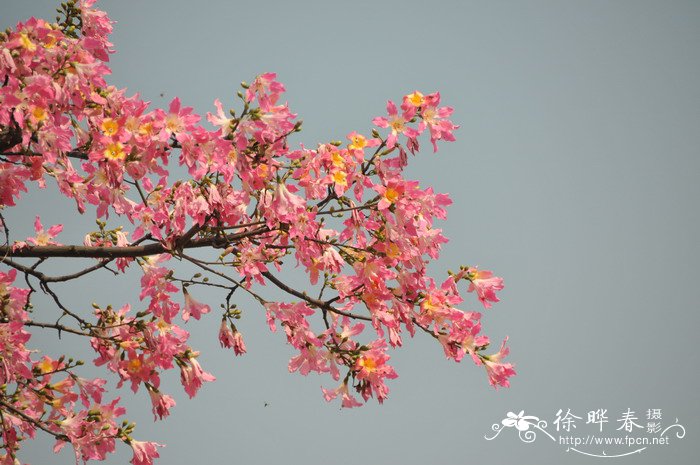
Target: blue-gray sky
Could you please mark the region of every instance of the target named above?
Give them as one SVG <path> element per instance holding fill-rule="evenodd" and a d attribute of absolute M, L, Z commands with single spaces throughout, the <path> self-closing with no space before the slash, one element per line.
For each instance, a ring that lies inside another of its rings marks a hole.
<path fill-rule="evenodd" d="M 159 463 L 173 465 L 196 463 L 416 464 L 429 463 L 589 463 L 595 460 L 539 438 L 532 444 L 522 444 L 511 430 L 490 443 L 483 438 L 507 411 L 524 412 L 551 421 L 560 408 L 584 417 L 589 409 L 608 408 L 612 432 L 621 413 L 631 407 L 645 423 L 646 409 L 662 408 L 666 425 L 677 419 L 688 429 L 686 438 L 618 460 L 636 464 L 696 463 L 700 410 L 699 369 L 695 343 L 699 323 L 700 151 L 700 3 L 692 1 L 459 1 L 251 2 L 100 1 L 115 21 L 112 83 L 163 106 L 175 95 L 202 114 L 211 110 L 215 97 L 231 103 L 239 82 L 273 70 L 287 87 L 286 99 L 305 124 L 296 141 L 309 145 L 343 137 L 352 130 L 368 131 L 372 117 L 383 114 L 386 101 L 415 90 L 441 92 L 444 103 L 454 107 L 458 141 L 413 159 L 408 175 L 451 195 L 454 202 L 444 229 L 451 239 L 435 268 L 436 274 L 464 263 L 495 270 L 507 283 L 500 302 L 484 314 L 484 331 L 497 341 L 508 334 L 517 374 L 510 389 L 492 390 L 479 367 L 445 361 L 440 347 L 426 337 L 418 337 L 391 355 L 399 374 L 387 402 L 345 412 L 321 399 L 320 384 L 331 385 L 329 378 L 286 373 L 290 352 L 281 335 L 267 332 L 262 310 L 250 303 L 241 325 L 250 353 L 235 359 L 215 341 L 218 317 L 190 327 L 194 346 L 202 349 L 201 363 L 219 378 L 187 401 L 175 375 L 164 379 L 179 403 L 168 420 L 153 424 L 146 394 L 121 393 L 138 425 L 138 438 L 166 443 Z M 71 204 L 49 193 L 32 192 L 21 205 L 5 214 L 17 240 L 28 236 L 34 214 L 40 213 L 45 224 L 67 223 L 66 235 L 89 228 L 93 219 L 73 221 Z M 88 307 L 90 301 L 119 304 L 138 299 L 134 279 L 116 279 L 106 275 L 61 287 L 71 305 Z M 2 1 L 1 27 L 31 16 L 52 17 L 56 3 L 49 1 Z M 46 438 L 24 446 L 23 457 L 31 463 L 72 463 L 70 451 L 53 458 Z M 79 341 L 56 342 L 53 333 L 34 336 L 44 345 L 73 350 Z M 132 457 L 125 446 L 106 463 L 124 463 Z M 203 291 L 198 297 L 217 308 L 221 296 Z M 579 424 L 578 432 L 587 434 L 591 425 Z M 479 309 L 475 299 L 466 306 Z"/>

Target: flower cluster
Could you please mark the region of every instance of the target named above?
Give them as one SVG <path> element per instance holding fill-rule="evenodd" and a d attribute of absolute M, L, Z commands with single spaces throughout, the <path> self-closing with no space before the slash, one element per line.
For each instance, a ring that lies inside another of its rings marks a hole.
<path fill-rule="evenodd" d="M 481 333 L 481 313 L 461 310 L 461 281 L 489 309 L 504 283 L 489 271 L 465 266 L 438 284 L 426 271 L 447 241 L 436 221 L 446 219 L 450 198 L 403 176 L 409 154 L 418 154 L 422 137 L 428 139 L 435 152 L 442 141 L 453 141 L 452 107 L 442 106 L 440 94 L 415 92 L 403 96 L 400 106 L 389 100 L 386 115 L 373 119 L 374 128 L 348 133 L 346 142 L 334 141 L 292 149 L 287 139 L 302 126 L 282 99 L 285 89 L 274 73 L 262 74 L 238 93 L 240 109 L 227 111 L 218 99 L 204 126 L 200 117 L 176 98 L 163 110 L 108 84 L 111 20 L 89 0 L 62 3 L 63 21 L 53 23 L 33 18 L 0 36 L 0 211 L 15 206 L 33 184 L 43 189 L 51 179 L 81 214 L 94 209 L 99 230 L 86 232 L 82 245 L 63 245 L 56 241 L 61 224 L 45 229 L 37 216 L 34 237 L 0 247 L 1 262 L 10 269 L 0 273 L 0 402 L 3 439 L 0 463 L 14 463 L 21 440 L 41 430 L 57 438 L 56 450 L 70 442 L 78 460 L 104 459 L 119 440 L 133 448 L 133 464 L 151 464 L 161 445 L 132 438 L 133 424 L 116 422 L 126 411 L 115 400 L 103 402 L 106 380 L 80 378 L 76 372 L 82 362 L 39 355 L 27 347 L 33 332 L 41 328 L 87 338 L 96 355 L 94 365 L 106 367 L 134 392 L 148 392 L 155 420 L 168 416 L 176 401 L 161 390 L 161 375 L 177 367 L 184 390 L 191 398 L 214 376 L 204 370 L 183 326 L 214 312 L 191 289 L 206 286 L 226 292 L 218 338 L 221 346 L 241 356 L 247 349 L 236 323 L 243 315 L 232 300 L 237 293 L 248 293 L 264 306 L 271 331 L 281 327 L 295 353 L 289 363 L 289 372 L 328 374 L 336 385 L 322 390 L 326 401 L 340 397 L 342 407 L 356 407 L 373 397 L 381 404 L 390 394 L 386 382 L 397 377 L 388 352 L 419 331 L 437 339 L 447 357 L 459 362 L 466 355 L 485 369 L 492 386 L 508 386 L 514 367 L 503 360 L 508 353 L 504 342 L 497 354 L 485 355 L 490 339 Z M 91 314 L 67 308 L 51 288 L 52 282 L 72 280 L 103 269 L 141 274 L 137 304 L 95 305 Z M 51 296 L 69 324 L 35 321 L 29 313 L 32 289 L 16 286 L 19 272 Z M 92 266 L 66 276 L 47 276 L 39 267 L 52 257 L 86 257 L 96 260 Z M 278 277 L 285 267 L 295 265 L 304 272 L 318 297 L 288 285 Z M 290 302 L 269 301 L 260 293 L 263 286 L 275 286 L 290 295 Z M 175 262 L 186 261 L 201 271 L 190 278 L 175 276 Z M 9 241 L 9 226 L 0 214 L 0 223 Z M 172 179 L 177 171 L 187 172 L 187 180 Z M 122 221 L 116 229 L 107 229 L 107 221 Z"/>

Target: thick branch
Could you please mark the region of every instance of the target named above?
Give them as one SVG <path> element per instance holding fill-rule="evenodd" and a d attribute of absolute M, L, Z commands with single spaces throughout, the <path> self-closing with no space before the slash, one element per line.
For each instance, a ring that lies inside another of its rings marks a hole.
<path fill-rule="evenodd" d="M 13 251 L 11 246 L 0 246 L 0 256 L 45 258 L 52 257 L 91 258 L 131 258 L 155 255 L 173 252 L 160 242 L 146 245 L 132 246 L 96 247 L 69 245 L 29 246 Z M 253 230 L 229 235 L 224 238 L 218 237 L 212 237 L 201 239 L 193 239 L 177 245 L 182 249 L 199 248 L 220 245 L 225 245 L 233 241 L 270 231 L 266 226 Z"/>

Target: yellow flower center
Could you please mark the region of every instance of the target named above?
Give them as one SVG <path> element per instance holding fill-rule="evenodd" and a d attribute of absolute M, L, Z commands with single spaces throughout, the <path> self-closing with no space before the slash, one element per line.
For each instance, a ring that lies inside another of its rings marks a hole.
<path fill-rule="evenodd" d="M 50 359 L 44 358 L 41 363 L 38 364 L 38 368 L 40 369 L 42 373 L 47 373 L 53 370 L 53 365 Z"/>
<path fill-rule="evenodd" d="M 436 117 L 436 111 L 433 109 L 428 109 L 423 111 L 422 116 L 424 121 L 429 122 L 434 122 Z"/>
<path fill-rule="evenodd" d="M 332 153 L 331 157 L 332 163 L 335 167 L 343 167 L 345 163 L 344 159 L 340 153 L 336 151 Z"/>
<path fill-rule="evenodd" d="M 422 105 L 424 102 L 424 98 L 423 94 L 417 91 L 407 96 L 408 101 L 413 105 L 417 107 Z"/>
<path fill-rule="evenodd" d="M 386 255 L 390 258 L 394 259 L 398 258 L 400 254 L 400 250 L 398 246 L 394 243 L 392 242 L 388 244 L 386 251 Z"/>
<path fill-rule="evenodd" d="M 401 118 L 396 118 L 391 121 L 390 125 L 392 129 L 396 132 L 401 132 L 403 131 L 405 127 L 405 123 L 403 119 Z"/>
<path fill-rule="evenodd" d="M 123 145 L 117 142 L 116 143 L 112 143 L 107 146 L 104 152 L 105 158 L 109 160 L 121 160 L 125 159 L 126 155 L 123 149 Z"/>
<path fill-rule="evenodd" d="M 45 246 L 49 244 L 50 240 L 49 236 L 46 232 L 42 232 L 38 234 L 37 233 L 36 240 L 37 245 L 41 246 Z"/>
<path fill-rule="evenodd" d="M 152 134 L 153 130 L 153 126 L 152 122 L 148 122 L 143 124 L 139 127 L 139 133 L 140 135 L 149 136 Z"/>
<path fill-rule="evenodd" d="M 42 107 L 35 107 L 32 111 L 32 115 L 37 122 L 41 122 L 45 120 L 47 116 L 47 114 L 46 110 Z"/>
<path fill-rule="evenodd" d="M 174 114 L 169 114 L 166 118 L 166 128 L 173 133 L 183 131 L 183 126 L 178 115 Z"/>
<path fill-rule="evenodd" d="M 390 203 L 394 203 L 399 197 L 400 196 L 399 192 L 395 189 L 391 187 L 388 187 L 385 192 L 384 196 Z"/>
<path fill-rule="evenodd" d="M 358 134 L 358 135 L 353 136 L 351 139 L 352 144 L 349 147 L 350 149 L 355 150 L 363 150 L 366 145 L 366 138 L 363 136 Z"/>
<path fill-rule="evenodd" d="M 335 183 L 341 185 L 347 185 L 346 173 L 342 171 L 338 171 L 334 173 L 333 178 Z"/>
<path fill-rule="evenodd" d="M 156 324 L 157 327 L 161 333 L 163 333 L 170 330 L 171 325 L 166 322 L 165 320 L 161 319 L 159 319 Z"/>
<path fill-rule="evenodd" d="M 101 128 L 104 134 L 109 137 L 113 136 L 117 133 L 119 129 L 119 125 L 117 121 L 111 118 L 105 118 L 101 124 Z"/>
<path fill-rule="evenodd" d="M 367 372 L 371 372 L 375 370 L 376 370 L 377 366 L 376 360 L 370 357 L 362 357 L 359 362 L 359 365 L 363 367 Z"/>
<path fill-rule="evenodd" d="M 29 38 L 27 33 L 23 31 L 20 35 L 20 40 L 22 47 L 28 50 L 29 51 L 34 51 L 36 50 L 36 46 Z"/>
<path fill-rule="evenodd" d="M 431 313 L 439 308 L 439 306 L 434 304 L 430 296 L 429 298 L 424 299 L 423 304 L 423 308 L 426 312 Z"/>
<path fill-rule="evenodd" d="M 142 362 L 137 358 L 129 361 L 127 368 L 128 372 L 134 373 L 138 371 L 141 367 L 142 366 Z"/>
<path fill-rule="evenodd" d="M 52 35 L 48 35 L 45 40 L 44 47 L 48 49 L 53 48 L 57 42 L 57 38 Z"/>

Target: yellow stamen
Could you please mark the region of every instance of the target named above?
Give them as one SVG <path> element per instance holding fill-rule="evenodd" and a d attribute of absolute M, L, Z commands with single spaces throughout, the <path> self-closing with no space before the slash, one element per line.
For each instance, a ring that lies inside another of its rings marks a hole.
<path fill-rule="evenodd" d="M 57 42 L 57 38 L 52 35 L 48 35 L 45 40 L 44 47 L 45 48 L 49 49 L 54 47 Z"/>
<path fill-rule="evenodd" d="M 51 360 L 47 358 L 45 358 L 37 365 L 41 372 L 43 373 L 47 373 L 53 370 L 53 365 Z"/>
<path fill-rule="evenodd" d="M 123 145 L 117 142 L 115 143 L 109 144 L 106 148 L 104 152 L 105 157 L 109 160 L 122 160 L 126 158 L 126 154 L 123 150 Z"/>
<path fill-rule="evenodd" d="M 333 152 L 331 156 L 332 164 L 336 167 L 342 167 L 346 164 L 345 163 L 344 159 L 340 153 L 341 152 Z"/>
<path fill-rule="evenodd" d="M 405 126 L 405 121 L 401 118 L 396 118 L 391 121 L 390 125 L 393 130 L 397 132 L 401 132 L 404 130 Z"/>
<path fill-rule="evenodd" d="M 363 150 L 366 145 L 366 139 L 364 136 L 357 134 L 351 138 L 352 145 L 348 145 L 350 149 L 355 150 Z"/>
<path fill-rule="evenodd" d="M 35 107 L 32 111 L 32 115 L 37 122 L 41 122 L 45 120 L 47 116 L 47 114 L 46 110 L 42 107 Z"/>
<path fill-rule="evenodd" d="M 160 332 L 165 332 L 170 330 L 171 325 L 166 322 L 165 320 L 161 319 L 159 319 L 156 324 L 156 325 Z"/>
<path fill-rule="evenodd" d="M 388 187 L 385 192 L 384 196 L 390 203 L 394 203 L 399 197 L 400 196 L 399 192 L 395 189 L 391 187 Z"/>
<path fill-rule="evenodd" d="M 127 370 L 132 373 L 138 372 L 142 365 L 142 362 L 137 358 L 133 359 L 128 362 Z"/>
<path fill-rule="evenodd" d="M 35 51 L 36 49 L 36 45 L 31 41 L 26 32 L 22 32 L 20 35 L 20 40 L 22 47 L 28 50 L 29 51 Z"/>
<path fill-rule="evenodd" d="M 166 116 L 166 128 L 173 133 L 183 131 L 183 126 L 178 115 L 174 114 L 170 114 Z"/>
<path fill-rule="evenodd" d="M 422 116 L 423 120 L 427 122 L 434 122 L 437 116 L 436 110 L 432 109 L 427 109 L 423 111 Z"/>
<path fill-rule="evenodd" d="M 347 185 L 346 173 L 342 171 L 338 171 L 334 173 L 333 178 L 335 183 L 341 185 Z"/>
<path fill-rule="evenodd" d="M 139 134 L 142 135 L 149 136 L 152 134 L 153 130 L 153 126 L 152 122 L 148 122 L 143 124 L 139 127 Z"/>
<path fill-rule="evenodd" d="M 376 370 L 377 366 L 376 362 L 373 358 L 369 357 L 362 357 L 359 361 L 359 365 L 363 367 L 366 371 L 371 373 L 372 371 Z"/>
<path fill-rule="evenodd" d="M 113 136 L 117 133 L 119 129 L 119 125 L 117 121 L 111 118 L 105 118 L 101 124 L 101 128 L 104 134 L 109 137 Z"/>
<path fill-rule="evenodd" d="M 424 102 L 424 98 L 423 94 L 417 91 L 413 93 L 406 96 L 408 101 L 413 105 L 417 107 L 422 105 Z"/>
<path fill-rule="evenodd" d="M 400 250 L 398 246 L 394 243 L 392 242 L 388 244 L 385 254 L 386 253 L 387 257 L 394 259 L 398 258 L 400 255 Z"/>
<path fill-rule="evenodd" d="M 424 299 L 422 304 L 423 308 L 426 312 L 431 313 L 441 307 L 438 307 L 440 306 L 434 304 L 430 296 L 429 298 Z"/>

